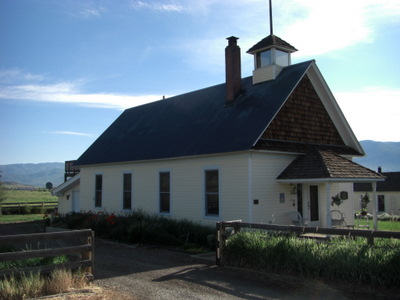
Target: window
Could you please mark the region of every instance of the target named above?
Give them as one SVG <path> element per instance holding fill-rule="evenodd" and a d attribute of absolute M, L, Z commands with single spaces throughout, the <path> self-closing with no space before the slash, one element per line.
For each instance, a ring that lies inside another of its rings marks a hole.
<path fill-rule="evenodd" d="M 258 68 L 270 65 L 272 64 L 272 59 L 271 50 L 269 50 L 259 53 L 257 53 L 257 68 Z"/>
<path fill-rule="evenodd" d="M 97 174 L 95 177 L 95 207 L 101 207 L 102 205 L 102 187 L 103 183 L 102 176 L 101 174 Z"/>
<path fill-rule="evenodd" d="M 384 195 L 378 195 L 378 211 L 380 212 L 384 212 L 385 210 L 385 199 Z"/>
<path fill-rule="evenodd" d="M 123 209 L 126 210 L 130 210 L 132 207 L 132 174 L 130 173 L 127 173 L 123 174 Z"/>
<path fill-rule="evenodd" d="M 282 66 L 288 66 L 289 64 L 289 54 L 287 52 L 281 51 L 276 49 L 275 51 L 276 59 L 276 64 Z"/>
<path fill-rule="evenodd" d="M 219 214 L 219 177 L 218 170 L 206 170 L 205 173 L 205 203 L 206 215 L 213 216 L 218 216 Z"/>
<path fill-rule="evenodd" d="M 160 200 L 160 212 L 165 213 L 169 213 L 170 211 L 170 172 L 160 172 L 159 175 L 159 180 Z"/>

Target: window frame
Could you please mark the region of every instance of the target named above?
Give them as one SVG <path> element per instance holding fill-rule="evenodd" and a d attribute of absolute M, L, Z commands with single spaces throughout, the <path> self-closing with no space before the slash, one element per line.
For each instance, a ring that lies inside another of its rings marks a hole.
<path fill-rule="evenodd" d="M 133 176 L 132 172 L 127 171 L 122 173 L 122 210 L 131 211 L 133 206 Z M 128 174 L 130 176 L 129 180 L 129 184 L 128 188 L 130 189 L 126 189 L 126 183 L 125 179 Z M 129 194 L 129 201 L 126 201 L 126 195 Z M 129 202 L 129 207 L 125 205 Z"/>
<path fill-rule="evenodd" d="M 104 185 L 103 174 L 99 173 L 97 174 L 95 174 L 95 184 L 94 188 L 95 192 L 94 197 L 94 207 L 96 208 L 100 208 L 102 207 L 103 199 L 103 187 Z M 100 181 L 98 181 L 98 178 L 100 178 Z M 99 185 L 100 182 L 100 187 Z"/>
<path fill-rule="evenodd" d="M 204 181 L 204 213 L 205 217 L 210 218 L 219 218 L 221 214 L 221 207 L 220 203 L 221 199 L 221 190 L 220 186 L 221 182 L 220 176 L 220 172 L 219 168 L 206 168 L 208 169 L 204 169 L 204 177 L 203 175 Z M 217 172 L 217 182 L 216 187 L 217 191 L 208 191 L 208 187 L 209 189 L 207 174 L 211 173 L 209 172 Z M 218 213 L 214 213 L 210 212 L 209 197 L 210 196 L 217 196 L 216 202 L 217 212 Z"/>
<path fill-rule="evenodd" d="M 160 170 L 158 173 L 158 177 L 159 197 L 159 213 L 162 214 L 170 214 L 171 212 L 171 171 L 167 170 Z M 168 185 L 166 190 L 163 190 L 163 184 L 162 180 L 163 178 L 162 176 L 166 174 L 168 174 Z M 165 204 L 167 204 L 168 207 L 166 209 Z M 167 201 L 167 203 L 164 203 L 164 201 Z"/>

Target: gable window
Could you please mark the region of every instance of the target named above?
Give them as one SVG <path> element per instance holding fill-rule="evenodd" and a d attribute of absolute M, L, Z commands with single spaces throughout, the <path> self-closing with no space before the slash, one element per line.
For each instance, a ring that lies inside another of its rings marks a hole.
<path fill-rule="evenodd" d="M 160 172 L 159 175 L 159 185 L 160 195 L 159 197 L 160 201 L 160 212 L 163 213 L 169 213 L 170 211 L 170 172 Z"/>
<path fill-rule="evenodd" d="M 101 174 L 97 174 L 95 177 L 95 207 L 101 207 L 102 205 L 102 192 L 103 178 Z"/>
<path fill-rule="evenodd" d="M 219 171 L 217 170 L 206 170 L 205 173 L 205 205 L 206 215 L 209 216 L 218 216 L 219 214 Z"/>
<path fill-rule="evenodd" d="M 130 173 L 124 173 L 123 176 L 123 209 L 126 210 L 130 210 L 132 207 L 132 174 Z"/>

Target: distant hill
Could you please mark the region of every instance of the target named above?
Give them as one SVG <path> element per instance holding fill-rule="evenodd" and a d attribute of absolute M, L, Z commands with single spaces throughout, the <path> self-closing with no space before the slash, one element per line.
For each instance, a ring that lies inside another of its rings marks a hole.
<path fill-rule="evenodd" d="M 382 167 L 382 172 L 400 172 L 400 142 L 379 142 L 368 140 L 360 141 L 360 142 L 367 156 L 360 158 L 355 158 L 354 161 L 370 169 L 377 171 L 378 167 Z"/>
<path fill-rule="evenodd" d="M 56 162 L 56 163 L 20 164 L 0 165 L 0 170 L 2 174 L 1 181 L 6 182 L 13 182 L 25 185 L 30 185 L 36 187 L 45 187 L 47 182 L 51 182 L 54 187 L 62 183 L 64 179 L 64 163 L 60 163 Z"/>

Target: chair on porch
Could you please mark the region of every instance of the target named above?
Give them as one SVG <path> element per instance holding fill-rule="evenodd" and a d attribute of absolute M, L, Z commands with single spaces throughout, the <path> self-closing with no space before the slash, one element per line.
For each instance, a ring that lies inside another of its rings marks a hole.
<path fill-rule="evenodd" d="M 288 215 L 290 220 L 293 225 L 300 226 L 305 226 L 303 218 L 299 212 L 297 211 L 291 211 L 287 213 L 289 214 Z"/>
<path fill-rule="evenodd" d="M 344 225 L 348 226 L 347 225 L 345 221 L 345 217 L 344 213 L 338 210 L 331 210 L 331 222 L 332 226 L 335 226 L 344 227 Z"/>

